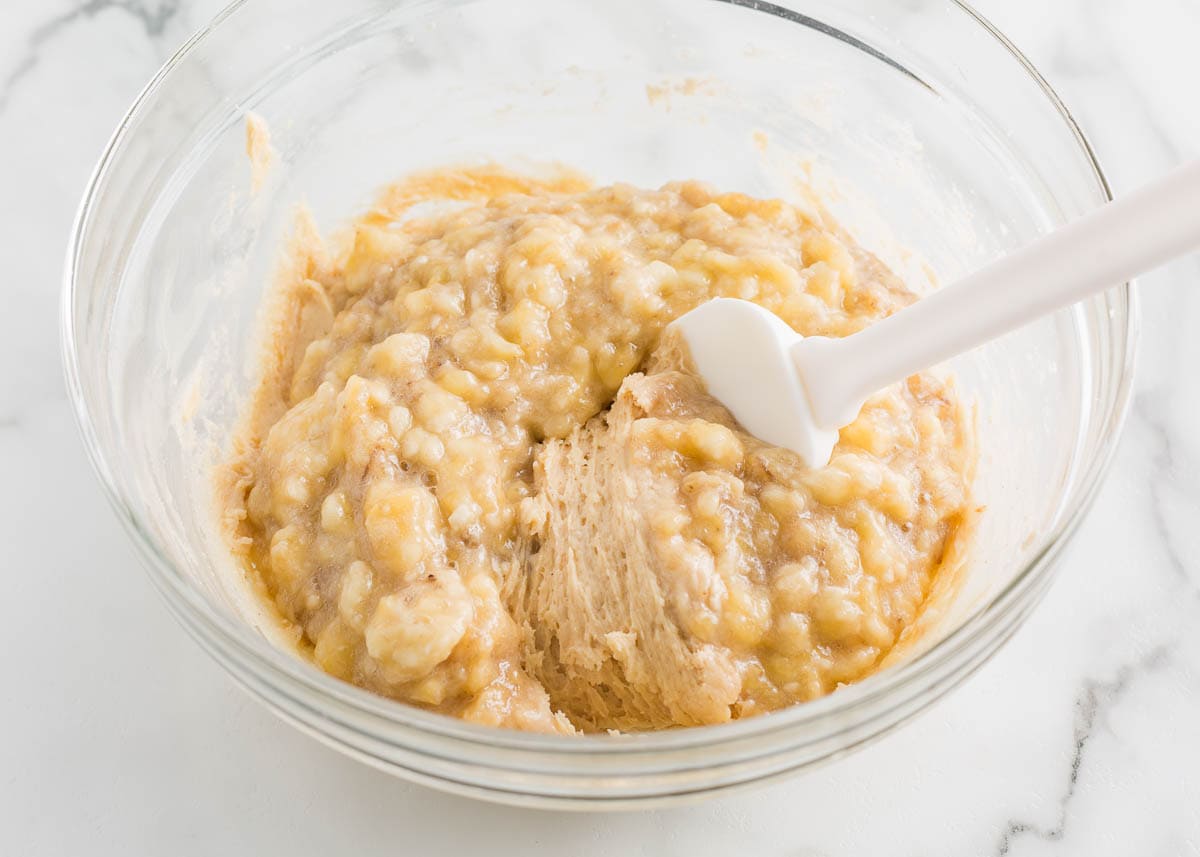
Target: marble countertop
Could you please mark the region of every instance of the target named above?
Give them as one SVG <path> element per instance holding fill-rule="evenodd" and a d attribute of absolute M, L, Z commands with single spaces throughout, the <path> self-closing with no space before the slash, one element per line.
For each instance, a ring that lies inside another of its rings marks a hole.
<path fill-rule="evenodd" d="M 72 215 L 94 162 L 124 109 L 162 61 L 219 7 L 217 0 L 4 0 L 0 15 L 0 264 L 6 308 L 0 319 L 0 432 L 0 542 L 7 544 L 0 639 L 6 692 L 0 704 L 0 852 L 13 855 L 140 854 L 424 854 L 487 849 L 491 854 L 1034 855 L 1200 855 L 1200 384 L 1180 369 L 1200 366 L 1200 259 L 1193 257 L 1143 279 L 1144 338 L 1134 408 L 1111 473 L 1048 598 L 999 655 L 955 693 L 909 725 L 846 760 L 787 782 L 690 807 L 640 813 L 589 815 L 520 811 L 444 795 L 371 771 L 285 726 L 236 688 L 171 619 L 138 566 L 84 459 L 61 380 L 57 326 L 60 265 Z M 1046 73 L 1089 134 L 1119 193 L 1200 152 L 1199 0 L 981 0 L 977 5 Z"/>

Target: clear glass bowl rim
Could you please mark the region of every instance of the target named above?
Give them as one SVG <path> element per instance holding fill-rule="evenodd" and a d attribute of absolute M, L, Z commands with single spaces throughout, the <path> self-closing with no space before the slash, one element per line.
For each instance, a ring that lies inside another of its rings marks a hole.
<path fill-rule="evenodd" d="M 759 738 L 780 731 L 796 732 L 834 714 L 846 714 L 884 700 L 905 686 L 922 695 L 937 681 L 940 666 L 990 633 L 1011 610 L 1041 592 L 1060 552 L 1068 543 L 1091 506 L 1115 450 L 1130 400 L 1139 332 L 1139 311 L 1133 282 L 1126 283 L 1093 300 L 1115 299 L 1117 318 L 1125 324 L 1114 347 L 1122 358 L 1110 406 L 1101 418 L 1106 421 L 1099 444 L 1075 482 L 1074 495 L 1056 528 L 1042 537 L 1039 550 L 1000 592 L 975 610 L 959 627 L 922 654 L 823 698 L 755 718 L 690 729 L 623 735 L 544 735 L 471 724 L 386 699 L 336 679 L 271 644 L 264 636 L 215 605 L 176 568 L 138 519 L 134 506 L 109 468 L 83 388 L 82 373 L 75 326 L 75 306 L 80 287 L 79 255 L 95 209 L 95 194 L 147 101 L 173 70 L 204 39 L 250 0 L 234 0 L 178 49 L 141 91 L 114 131 L 91 176 L 73 222 L 66 257 L 61 306 L 61 345 L 67 389 L 87 454 L 108 499 L 133 542 L 153 582 L 181 623 L 241 683 L 245 683 L 213 648 L 210 638 L 230 647 L 258 668 L 258 674 L 278 690 L 311 694 L 316 707 L 322 698 L 344 704 L 371 719 L 482 746 L 570 756 L 645 754 Z M 949 0 L 1000 44 L 1035 82 L 1073 135 L 1105 199 L 1111 199 L 1111 189 L 1091 145 L 1065 104 L 1032 63 L 990 22 L 962 0 Z M 990 659 L 999 648 L 998 641 L 974 667 Z M 814 737 L 829 739 L 829 732 Z"/>

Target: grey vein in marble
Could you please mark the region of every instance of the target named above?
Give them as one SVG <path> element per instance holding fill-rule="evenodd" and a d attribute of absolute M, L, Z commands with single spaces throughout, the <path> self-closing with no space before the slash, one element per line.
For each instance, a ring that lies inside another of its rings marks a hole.
<path fill-rule="evenodd" d="M 1054 40 L 1045 65 L 1045 69 L 1053 69 L 1054 84 L 1061 94 L 1062 83 L 1068 79 L 1096 82 L 1103 81 L 1106 86 L 1124 88 L 1132 97 L 1122 101 L 1122 108 L 1136 110 L 1138 115 L 1126 119 L 1149 135 L 1171 162 L 1181 163 L 1188 157 L 1183 149 L 1161 125 L 1141 92 L 1134 86 L 1122 52 L 1105 29 L 1096 25 L 1101 16 L 1096 14 L 1095 4 L 1081 10 L 1073 16 L 1073 27 Z M 1083 122 L 1085 126 L 1104 125 L 1104 117 L 1085 117 L 1097 120 Z M 1086 113 L 1077 106 L 1073 104 L 1073 112 Z"/>
<path fill-rule="evenodd" d="M 1200 588 L 1195 577 L 1195 570 L 1189 567 L 1184 551 L 1177 545 L 1174 530 L 1167 518 L 1167 499 L 1163 494 L 1169 486 L 1184 493 L 1184 487 L 1177 477 L 1178 463 L 1173 440 L 1166 420 L 1161 418 L 1159 399 L 1164 394 L 1142 393 L 1137 396 L 1130 414 L 1148 429 L 1156 447 L 1150 456 L 1151 470 L 1146 476 L 1150 500 L 1149 509 L 1152 522 L 1169 566 L 1179 580 L 1187 586 L 1192 595 L 1200 598 Z"/>
<path fill-rule="evenodd" d="M 1102 715 L 1124 698 L 1134 681 L 1165 666 L 1169 660 L 1169 645 L 1159 645 L 1135 661 L 1121 666 L 1112 678 L 1107 680 L 1091 679 L 1085 683 L 1075 703 L 1074 747 L 1065 788 L 1057 803 L 1057 816 L 1054 824 L 1048 827 L 1020 819 L 1009 820 L 1001 834 L 994 854 L 999 857 L 1012 854 L 1015 843 L 1023 837 L 1030 836 L 1049 842 L 1056 842 L 1063 838 L 1066 828 L 1069 806 L 1076 793 L 1087 749 Z"/>
<path fill-rule="evenodd" d="M 119 10 L 131 15 L 140 22 L 147 36 L 152 39 L 162 35 L 168 23 L 180 10 L 182 0 L 165 0 L 153 8 L 138 0 L 88 0 L 74 8 L 36 27 L 27 39 L 24 53 L 0 85 L 0 112 L 5 109 L 17 85 L 37 66 L 42 49 L 69 26 L 80 20 L 90 19 L 108 10 Z"/>

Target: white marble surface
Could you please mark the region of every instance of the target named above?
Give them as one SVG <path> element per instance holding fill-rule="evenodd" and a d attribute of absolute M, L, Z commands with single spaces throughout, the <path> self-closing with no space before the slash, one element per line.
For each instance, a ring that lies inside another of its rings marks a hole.
<path fill-rule="evenodd" d="M 1180 369 L 1200 365 L 1200 259 L 1189 259 L 1143 280 L 1144 344 L 1135 407 L 1111 475 L 1060 577 L 1043 605 L 993 662 L 919 720 L 843 762 L 786 783 L 688 808 L 603 816 L 518 811 L 441 795 L 368 770 L 284 726 L 233 686 L 171 620 L 136 563 L 84 461 L 61 382 L 57 329 L 60 263 L 72 214 L 90 169 L 120 114 L 155 68 L 217 8 L 219 0 L 3 0 L 0 15 L 0 261 L 5 307 L 0 319 L 0 450 L 0 541 L 5 547 L 0 652 L 5 689 L 0 704 L 0 853 L 18 855 L 135 854 L 418 854 L 484 848 L 500 854 L 1027 855 L 1200 855 L 1200 381 Z M 1200 152 L 1199 0 L 980 0 L 979 6 L 1046 72 L 1089 133 L 1118 191 Z"/>

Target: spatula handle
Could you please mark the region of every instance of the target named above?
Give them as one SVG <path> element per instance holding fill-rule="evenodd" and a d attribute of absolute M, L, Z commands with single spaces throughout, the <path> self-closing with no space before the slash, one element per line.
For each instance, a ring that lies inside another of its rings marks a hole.
<path fill-rule="evenodd" d="M 988 341 L 1025 324 L 1200 247 L 1200 164 L 1198 160 L 1045 236 L 854 335 L 838 340 L 807 338 L 794 347 L 793 356 L 805 381 L 814 415 L 820 427 L 839 427 L 853 421 L 864 400 L 879 389 Z"/>

